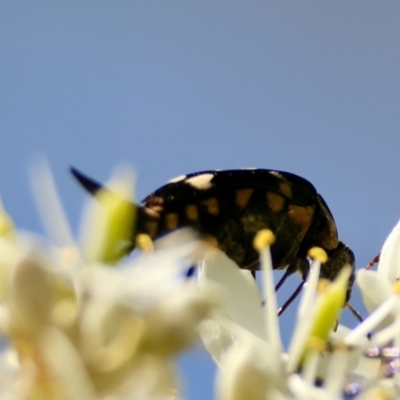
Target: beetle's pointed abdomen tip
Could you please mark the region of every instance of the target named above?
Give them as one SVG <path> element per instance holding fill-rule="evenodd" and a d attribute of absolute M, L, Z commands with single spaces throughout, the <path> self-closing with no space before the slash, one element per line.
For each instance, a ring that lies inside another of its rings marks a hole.
<path fill-rule="evenodd" d="M 74 167 L 72 165 L 70 168 L 71 175 L 72 174 L 76 180 L 80 183 L 83 188 L 91 194 L 94 195 L 104 186 L 100 184 L 100 183 L 87 176 Z"/>

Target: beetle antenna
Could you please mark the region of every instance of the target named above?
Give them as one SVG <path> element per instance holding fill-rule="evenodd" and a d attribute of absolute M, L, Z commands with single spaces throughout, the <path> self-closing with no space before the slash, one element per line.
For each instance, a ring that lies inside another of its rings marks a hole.
<path fill-rule="evenodd" d="M 350 311 L 360 323 L 364 321 L 364 320 L 360 313 L 359 313 L 348 301 L 345 306 L 345 307 L 349 309 Z"/>
<path fill-rule="evenodd" d="M 370 270 L 375 264 L 379 262 L 380 258 L 380 253 L 378 253 L 369 263 L 365 268 L 365 269 Z"/>

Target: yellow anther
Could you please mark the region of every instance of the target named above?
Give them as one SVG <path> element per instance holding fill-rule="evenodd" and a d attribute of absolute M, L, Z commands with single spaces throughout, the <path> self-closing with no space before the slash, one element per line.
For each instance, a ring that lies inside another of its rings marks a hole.
<path fill-rule="evenodd" d="M 322 264 L 327 262 L 328 261 L 328 257 L 326 253 L 322 248 L 318 247 L 313 247 L 309 250 L 308 255 L 309 258 L 318 260 Z"/>
<path fill-rule="evenodd" d="M 138 234 L 136 237 L 136 247 L 142 251 L 146 252 L 150 252 L 154 250 L 154 245 L 152 240 L 149 235 L 145 234 Z"/>
<path fill-rule="evenodd" d="M 331 283 L 332 282 L 327 279 L 326 279 L 323 278 L 318 281 L 317 292 L 320 293 L 324 293 L 326 292 L 328 288 Z"/>
<path fill-rule="evenodd" d="M 275 236 L 271 230 L 267 229 L 263 229 L 259 231 L 258 231 L 255 237 L 254 236 L 253 244 L 254 248 L 259 252 L 260 252 L 266 248 L 271 246 L 274 242 L 275 240 Z"/>
<path fill-rule="evenodd" d="M 313 350 L 317 352 L 321 353 L 326 350 L 326 342 L 322 339 L 316 336 L 310 336 L 307 341 L 307 349 L 309 350 Z"/>
<path fill-rule="evenodd" d="M 396 281 L 393 285 L 393 289 L 392 289 L 394 294 L 399 295 L 400 293 L 400 281 Z"/>
<path fill-rule="evenodd" d="M 210 235 L 205 235 L 202 239 L 205 244 L 210 246 L 214 248 L 219 248 L 219 244 L 216 238 Z"/>
<path fill-rule="evenodd" d="M 334 352 L 343 352 L 348 351 L 351 349 L 350 346 L 347 345 L 341 341 L 337 341 L 337 342 L 331 344 L 331 350 Z"/>

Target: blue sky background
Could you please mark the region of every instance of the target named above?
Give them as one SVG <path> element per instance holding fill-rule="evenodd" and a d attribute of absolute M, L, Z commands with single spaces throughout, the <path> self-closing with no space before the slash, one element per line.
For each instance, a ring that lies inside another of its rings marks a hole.
<path fill-rule="evenodd" d="M 379 250 L 386 236 L 400 217 L 400 1 L 236 1 L 203 0 L 127 1 L 71 1 L 66 2 L 52 1 L 2 1 L 0 6 L 0 192 L 4 203 L 19 227 L 42 232 L 28 182 L 28 166 L 33 153 L 45 154 L 52 167 L 60 193 L 72 225 L 76 229 L 84 196 L 68 174 L 68 166 L 74 165 L 99 180 L 107 179 L 114 166 L 123 160 L 134 164 L 138 175 L 137 192 L 140 199 L 173 176 L 205 169 L 255 167 L 290 171 L 308 178 L 323 195 L 335 217 L 341 238 L 354 249 L 358 267 L 363 267 Z M 188 378 L 187 397 L 194 400 L 212 398 L 213 367 L 206 354 L 198 348 L 180 363 Z M 289 311 L 281 320 L 284 327 L 294 316 Z M 290 289 L 281 293 L 284 299 Z"/>

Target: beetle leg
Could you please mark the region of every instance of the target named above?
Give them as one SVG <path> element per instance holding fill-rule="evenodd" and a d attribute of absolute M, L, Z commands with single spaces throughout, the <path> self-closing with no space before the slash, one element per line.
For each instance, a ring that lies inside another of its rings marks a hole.
<path fill-rule="evenodd" d="M 288 266 L 284 274 L 275 287 L 275 291 L 278 291 L 279 289 L 290 275 L 298 271 L 300 272 L 303 280 L 305 281 L 306 278 L 308 274 L 309 267 L 309 263 L 306 258 L 302 258 L 298 257 L 300 258 L 296 258 L 294 262 Z"/>
<path fill-rule="evenodd" d="M 288 299 L 278 310 L 278 316 L 280 316 L 293 301 L 294 301 L 301 291 L 305 283 L 305 280 L 303 280 L 292 294 Z"/>
<path fill-rule="evenodd" d="M 293 301 L 294 301 L 301 291 L 307 279 L 308 274 L 309 270 L 309 264 L 307 259 L 298 257 L 288 268 L 285 273 L 281 279 L 276 286 L 275 290 L 277 291 L 286 279 L 290 275 L 298 270 L 302 275 L 302 281 L 296 289 L 292 294 L 278 310 L 278 316 L 280 316 Z"/>
<path fill-rule="evenodd" d="M 285 281 L 293 272 L 288 268 L 286 270 L 284 274 L 275 287 L 275 291 L 278 291 L 281 286 L 282 286 Z"/>

